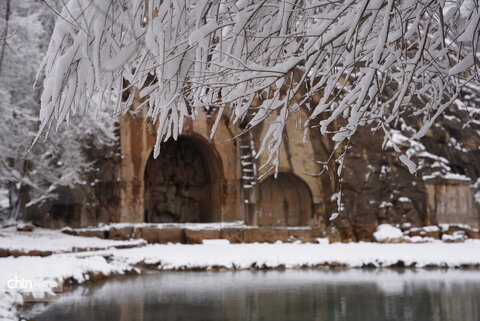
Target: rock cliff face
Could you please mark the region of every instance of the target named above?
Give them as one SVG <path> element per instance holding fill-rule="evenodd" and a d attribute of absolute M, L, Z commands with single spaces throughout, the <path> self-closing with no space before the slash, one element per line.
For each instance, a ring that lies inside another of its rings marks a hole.
<path fill-rule="evenodd" d="M 118 130 L 116 134 L 117 140 L 99 143 L 93 135 L 87 136 L 83 144 L 84 148 L 83 152 L 90 164 L 90 169 L 82 174 L 84 183 L 73 187 L 65 186 L 54 191 L 57 195 L 57 199 L 52 199 L 27 207 L 27 218 L 37 225 L 50 228 L 61 228 L 66 226 L 77 227 L 94 225 L 111 222 L 117 212 L 120 201 L 119 188 L 120 182 L 118 173 L 121 161 Z"/>
<path fill-rule="evenodd" d="M 140 117 L 123 117 L 116 143 L 98 146 L 93 140 L 85 142 L 85 152 L 92 161 L 92 170 L 85 174 L 85 184 L 72 189 L 61 190 L 59 199 L 30 209 L 30 218 L 39 225 L 54 227 L 70 226 L 77 227 L 111 222 L 176 221 L 181 222 L 244 221 L 248 224 L 264 227 L 306 225 L 327 233 L 333 241 L 372 241 L 374 232 L 378 225 L 386 223 L 398 226 L 405 230 L 423 226 L 447 223 L 460 223 L 475 227 L 479 226 L 480 178 L 480 94 L 471 88 L 466 88 L 455 104 L 445 111 L 422 139 L 416 141 L 410 138 L 422 125 L 422 115 L 415 115 L 415 107 L 411 106 L 411 116 L 400 121 L 384 135 L 381 131 L 373 132 L 371 127 L 361 127 L 350 142 L 340 179 L 337 172 L 339 163 L 332 159 L 327 162 L 328 168 L 321 176 L 311 176 L 323 170 L 321 164 L 315 161 L 325 161 L 334 150 L 330 137 L 320 135 L 318 129 L 312 128 L 307 136 L 308 142 L 304 144 L 304 132 L 297 128 L 303 116 L 301 111 L 289 120 L 284 133 L 284 140 L 280 155 L 279 179 L 273 179 L 268 171 L 256 171 L 266 160 L 267 155 L 262 154 L 256 161 L 254 155 L 259 148 L 267 126 L 259 126 L 253 130 L 251 136 L 236 138 L 241 129 L 230 124 L 226 118 L 222 120 L 213 142 L 207 140 L 215 117 L 200 114 L 195 122 L 189 121 L 185 124 L 184 150 L 172 142 L 166 144 L 163 156 L 155 160 L 150 156 L 156 133 Z M 405 155 L 416 164 L 416 173 L 412 175 L 407 166 L 400 161 L 400 155 Z M 197 177 L 198 182 L 188 181 L 189 172 L 207 176 Z M 330 220 L 332 214 L 339 211 L 338 218 Z M 204 173 L 199 173 L 195 166 L 203 168 Z M 255 182 L 254 175 L 263 177 Z M 203 163 L 191 163 L 196 158 Z M 191 205 L 181 207 L 182 202 Z"/>
<path fill-rule="evenodd" d="M 340 232 L 344 239 L 371 240 L 373 232 L 378 224 L 388 223 L 405 227 L 449 223 L 462 223 L 477 227 L 480 221 L 479 208 L 480 196 L 479 192 L 480 184 L 480 96 L 470 88 L 466 88 L 459 99 L 442 115 L 424 137 L 419 140 L 412 140 L 400 133 L 400 129 L 412 135 L 421 127 L 420 116 L 413 116 L 399 122 L 398 127 L 390 130 L 391 138 L 384 140 L 384 135 L 372 134 L 371 128 L 361 128 L 351 142 L 351 148 L 347 156 L 342 182 L 344 211 L 332 225 Z M 398 159 L 402 152 L 418 165 L 415 175 L 410 174 L 408 168 Z M 393 145 L 399 146 L 401 153 L 394 151 Z"/>

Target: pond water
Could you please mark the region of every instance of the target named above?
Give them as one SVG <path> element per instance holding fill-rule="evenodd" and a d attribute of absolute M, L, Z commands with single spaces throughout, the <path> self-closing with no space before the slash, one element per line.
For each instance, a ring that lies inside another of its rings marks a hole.
<path fill-rule="evenodd" d="M 63 294 L 62 298 L 45 306 L 37 305 L 28 316 L 38 321 L 47 320 L 86 320 L 90 321 L 117 320 L 127 321 L 168 320 L 262 320 L 389 321 L 398 320 L 441 321 L 480 321 L 480 271 L 464 270 L 370 270 L 350 269 L 341 271 L 321 270 L 250 271 L 224 272 L 156 272 L 145 275 L 112 279 L 98 284 L 77 287 L 73 290 Z"/>

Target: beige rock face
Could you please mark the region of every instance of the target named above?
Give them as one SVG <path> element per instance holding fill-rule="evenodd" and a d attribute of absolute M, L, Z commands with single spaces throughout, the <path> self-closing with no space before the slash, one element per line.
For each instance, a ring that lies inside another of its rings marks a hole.
<path fill-rule="evenodd" d="M 266 226 L 318 226 L 323 221 L 324 209 L 324 196 L 322 192 L 322 181 L 306 174 L 318 172 L 312 145 L 302 143 L 303 135 L 297 128 L 293 120 L 287 125 L 288 144 L 281 153 L 283 164 L 277 180 L 270 174 L 250 189 L 244 188 L 245 182 L 242 177 L 255 175 L 246 171 L 240 151 L 241 139 L 233 139 L 240 131 L 237 127 L 229 125 L 226 119 L 221 120 L 213 140 L 208 140 L 214 119 L 205 114 L 200 114 L 195 121 L 187 120 L 182 135 L 177 141 L 171 140 L 162 144 L 160 156 L 156 159 L 151 156 L 156 137 L 155 132 L 142 117 L 127 115 L 122 118 L 120 125 L 121 152 L 123 157 L 121 165 L 121 205 L 118 217 L 111 219 L 122 222 L 210 222 L 244 220 L 253 225 Z M 260 136 L 256 134 L 253 139 L 253 151 L 260 149 Z M 265 159 L 261 159 L 254 163 L 258 167 Z"/>
<path fill-rule="evenodd" d="M 258 186 L 259 192 L 259 199 L 257 203 L 257 213 L 256 211 L 257 221 L 259 226 L 302 226 L 311 224 L 312 214 L 312 199 L 310 191 L 305 183 L 294 175 L 284 173 L 280 173 L 276 179 L 271 175 Z"/>
<path fill-rule="evenodd" d="M 427 197 L 427 214 L 430 220 L 438 224 L 455 224 L 457 223 L 469 225 L 478 229 L 479 225 L 478 215 L 475 210 L 469 181 L 450 180 L 442 179 L 438 179 L 427 183 L 426 185 Z"/>
<path fill-rule="evenodd" d="M 219 230 L 186 230 L 185 232 L 186 238 L 186 242 L 189 244 L 201 244 L 203 240 L 214 239 L 220 239 L 221 237 L 221 231 Z"/>
<path fill-rule="evenodd" d="M 110 229 L 108 233 L 109 235 L 109 239 L 120 240 L 129 240 L 133 235 L 134 230 L 133 227 L 123 227 L 121 228 L 114 228 Z"/>
<path fill-rule="evenodd" d="M 180 228 L 165 228 L 158 231 L 158 243 L 185 243 L 185 230 Z"/>
<path fill-rule="evenodd" d="M 277 241 L 288 242 L 288 231 L 284 229 L 277 229 L 269 227 L 259 227 L 261 228 L 245 229 L 244 234 L 244 243 L 274 243 Z"/>
<path fill-rule="evenodd" d="M 237 156 L 237 147 L 233 138 L 234 134 L 223 120 L 220 125 L 214 140 L 208 141 L 213 120 L 201 114 L 196 121 L 187 120 L 181 137 L 176 142 L 172 140 L 162 145 L 162 152 L 157 159 L 153 158 L 152 152 L 155 141 L 155 130 L 149 126 L 147 120 L 127 115 L 121 119 L 121 151 L 123 158 L 121 165 L 121 197 L 120 216 L 116 221 L 127 222 L 197 222 L 230 221 L 242 219 L 241 212 L 239 181 L 239 160 Z"/>
<path fill-rule="evenodd" d="M 244 229 L 242 228 L 223 228 L 221 232 L 221 237 L 219 238 L 226 239 L 231 243 L 242 243 L 244 239 Z"/>
<path fill-rule="evenodd" d="M 185 243 L 185 230 L 181 228 L 169 227 L 165 228 L 147 227 L 136 228 L 133 234 L 133 238 L 138 239 L 140 238 L 143 239 L 149 243 L 159 243 L 163 244 L 168 243 Z"/>
<path fill-rule="evenodd" d="M 218 197 L 211 197 L 220 193 L 220 184 L 215 184 L 221 180 L 218 171 L 211 171 L 208 166 L 209 159 L 202 157 L 201 145 L 196 144 L 194 140 L 181 136 L 177 141 L 170 140 L 162 146 L 162 152 L 157 160 L 148 161 L 145 171 L 145 220 L 150 222 L 159 223 L 186 222 L 212 222 L 220 220 L 218 210 L 220 206 Z"/>
<path fill-rule="evenodd" d="M 282 144 L 279 155 L 280 162 L 278 178 L 274 179 L 272 169 L 268 166 L 259 172 L 259 175 L 265 175 L 260 181 L 255 188 L 245 195 L 252 205 L 253 212 L 249 224 L 263 226 L 306 226 L 318 226 L 322 224 L 326 210 L 325 206 L 326 200 L 332 194 L 324 192 L 324 180 L 313 175 L 320 172 L 321 168 L 316 161 L 328 156 L 324 149 L 313 144 L 311 137 L 305 135 L 301 128 L 302 119 L 306 119 L 306 115 L 302 111 L 298 111 L 294 117 L 289 118 L 285 127 Z M 275 120 L 276 115 L 271 115 L 264 125 L 254 129 L 254 144 L 257 152 L 262 144 L 262 140 L 268 129 L 267 123 Z M 262 153 L 256 162 L 258 168 L 268 160 L 268 153 Z M 306 137 L 308 143 L 303 143 Z"/>
<path fill-rule="evenodd" d="M 315 126 L 305 133 L 302 127 L 307 117 L 303 110 L 298 110 L 287 121 L 279 154 L 280 161 L 278 177 L 273 179 L 274 170 L 268 167 L 258 170 L 267 160 L 268 152 L 254 157 L 261 147 L 270 121 L 275 121 L 275 114 L 245 135 L 239 135 L 242 131 L 239 124 L 231 124 L 226 116 L 221 117 L 215 136 L 210 141 L 210 136 L 217 114 L 198 113 L 195 120 L 186 119 L 179 139 L 162 142 L 158 159 L 152 157 L 156 136 L 156 129 L 142 113 L 129 113 L 121 117 L 119 124 L 119 143 L 117 149 L 103 155 L 101 151 L 92 152 L 91 158 L 101 158 L 98 174 L 91 174 L 90 179 L 96 182 L 94 186 L 84 186 L 73 191 L 61 191 L 59 200 L 49 208 L 40 208 L 32 221 L 39 226 L 62 227 L 66 225 L 83 226 L 114 222 L 218 222 L 241 221 L 260 228 L 250 230 L 224 229 L 219 236 L 233 242 L 271 241 L 292 239 L 311 240 L 310 235 L 298 232 L 294 235 L 274 230 L 279 226 L 309 226 L 319 233 L 312 238 L 327 236 L 333 241 L 372 241 L 372 234 L 378 225 L 384 223 L 409 227 L 446 223 L 460 223 L 478 227 L 480 223 L 479 208 L 473 201 L 472 188 L 480 172 L 479 153 L 480 135 L 472 128 L 463 129 L 459 112 L 449 116 L 431 129 L 421 142 L 428 153 L 446 158 L 452 171 L 472 178 L 472 182 L 442 180 L 424 181 L 421 176 L 435 170 L 431 163 L 412 157 L 414 161 L 423 164 L 416 176 L 410 174 L 393 150 L 382 149 L 383 135 L 379 133 L 372 134 L 372 127 L 360 127 L 352 139 L 343 171 L 343 182 L 338 181 L 338 164 L 329 155 L 340 156 L 343 150 L 335 150 L 330 135 L 322 135 Z M 146 227 L 141 234 L 151 242 L 183 241 L 186 237 L 184 232 L 171 231 L 162 236 Z M 341 189 L 343 209 L 337 219 L 329 221 L 331 214 L 337 211 L 337 192 Z M 449 146 L 452 137 L 465 142 L 464 147 L 472 150 L 458 152 L 458 146 Z M 316 175 L 325 168 L 318 161 L 326 162 L 328 166 L 323 176 Z M 414 118 L 407 126 L 414 126 L 417 122 Z M 119 232 L 118 238 L 127 237 Z M 314 119 L 312 124 L 322 120 Z M 333 126 L 341 125 L 341 120 Z M 261 177 L 257 182 L 253 177 Z"/>
<path fill-rule="evenodd" d="M 99 238 L 104 239 L 106 238 L 105 231 L 101 230 L 87 230 L 79 232 L 75 235 L 86 237 L 95 237 Z"/>

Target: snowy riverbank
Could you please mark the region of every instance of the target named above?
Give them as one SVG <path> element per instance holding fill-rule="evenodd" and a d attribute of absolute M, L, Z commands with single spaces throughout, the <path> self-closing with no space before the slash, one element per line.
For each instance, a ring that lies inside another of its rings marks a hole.
<path fill-rule="evenodd" d="M 230 244 L 225 240 L 212 240 L 199 245 L 177 244 L 154 244 L 140 247 L 121 249 L 112 246 L 128 245 L 129 243 L 110 243 L 114 241 L 90 238 L 88 246 L 83 243 L 87 238 L 64 235 L 57 235 L 61 239 L 56 240 L 48 232 L 43 237 L 38 234 L 34 245 L 32 240 L 23 239 L 23 248 L 48 250 L 48 244 L 51 243 L 51 250 L 67 251 L 76 248 L 103 248 L 99 250 L 65 253 L 55 253 L 46 257 L 28 256 L 0 258 L 0 320 L 12 320 L 15 316 L 14 304 L 22 304 L 21 288 L 12 286 L 15 279 L 24 279 L 36 284 L 48 281 L 55 281 L 61 286 L 66 280 L 78 283 L 86 282 L 96 275 L 106 276 L 141 271 L 140 267 L 164 270 L 209 269 L 291 268 L 323 268 L 344 266 L 353 268 L 403 266 L 419 268 L 434 267 L 480 267 L 480 240 L 468 240 L 462 243 L 443 243 L 439 241 L 418 244 L 410 243 L 389 244 L 371 243 L 336 243 L 330 244 L 325 240 L 319 244 L 292 243 L 258 244 Z M 3 246 L 19 247 L 17 236 L 2 239 Z M 34 289 L 33 297 L 39 299 L 44 295 L 53 294 L 53 289 Z"/>
<path fill-rule="evenodd" d="M 31 232 L 19 232 L 15 227 L 0 229 L 0 250 L 12 252 L 12 256 L 30 255 L 41 256 L 46 256 L 55 253 L 62 253 L 77 252 L 106 249 L 111 248 L 124 248 L 129 247 L 142 246 L 146 244 L 145 240 L 140 239 L 124 240 L 108 240 L 91 237 L 73 236 L 63 233 L 59 230 L 55 230 L 38 228 Z"/>

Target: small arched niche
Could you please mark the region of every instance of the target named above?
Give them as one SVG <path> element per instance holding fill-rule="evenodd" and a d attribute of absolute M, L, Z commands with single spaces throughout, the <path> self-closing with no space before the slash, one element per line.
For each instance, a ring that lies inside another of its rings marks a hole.
<path fill-rule="evenodd" d="M 153 153 L 148 159 L 145 170 L 145 197 L 144 201 L 146 222 L 160 223 L 181 222 L 212 222 L 220 220 L 222 167 L 213 147 L 201 137 L 181 136 L 177 140 L 171 139 L 161 144 L 161 152 L 157 159 L 153 159 Z"/>
<path fill-rule="evenodd" d="M 309 225 L 312 215 L 312 196 L 310 190 L 305 182 L 295 175 L 288 173 L 279 173 L 276 179 L 271 175 L 261 182 L 259 186 L 259 200 L 256 207 L 257 217 L 257 224 L 260 226 L 302 226 Z"/>

